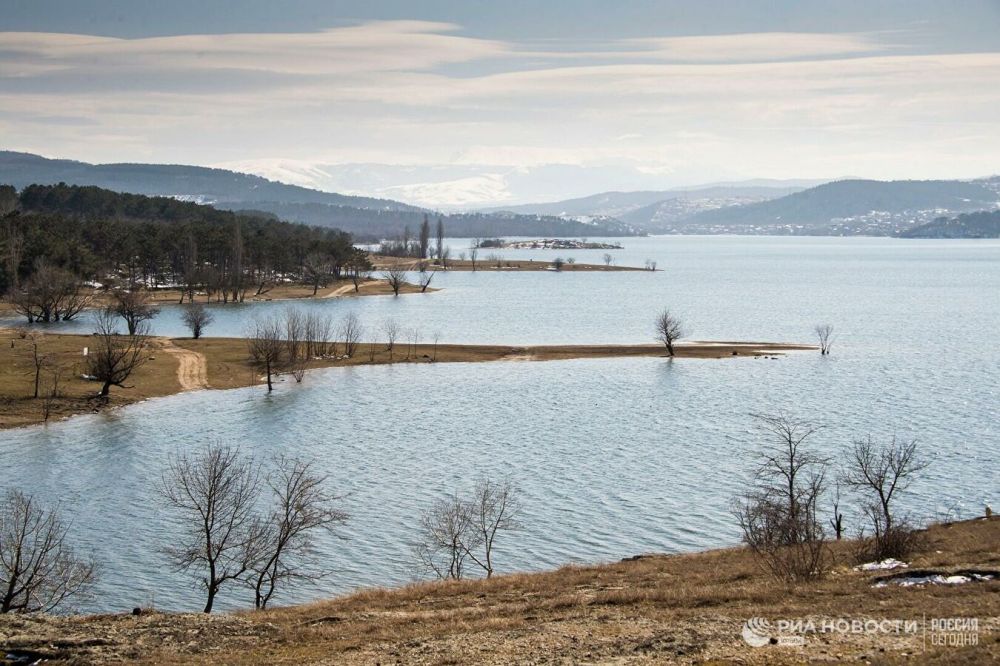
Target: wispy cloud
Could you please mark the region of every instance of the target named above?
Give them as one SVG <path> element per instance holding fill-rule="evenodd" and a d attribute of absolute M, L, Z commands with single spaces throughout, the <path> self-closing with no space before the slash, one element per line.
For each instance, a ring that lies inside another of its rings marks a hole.
<path fill-rule="evenodd" d="M 767 176 L 861 174 L 858 164 L 872 166 L 871 172 L 930 173 L 947 157 L 967 170 L 984 169 L 1000 150 L 999 89 L 1000 53 L 923 53 L 900 49 L 901 33 L 810 33 L 782 32 L 613 40 L 582 49 L 548 41 L 545 46 L 466 36 L 457 25 L 426 21 L 382 21 L 301 33 L 199 35 L 130 39 L 46 33 L 0 33 L 0 131 L 11 147 L 99 160 L 142 159 L 209 163 L 286 158 L 300 164 L 379 160 L 414 164 L 469 163 L 509 165 L 633 163 L 650 173 L 708 170 L 714 165 Z M 471 191 L 486 191 L 495 182 L 458 180 Z"/>

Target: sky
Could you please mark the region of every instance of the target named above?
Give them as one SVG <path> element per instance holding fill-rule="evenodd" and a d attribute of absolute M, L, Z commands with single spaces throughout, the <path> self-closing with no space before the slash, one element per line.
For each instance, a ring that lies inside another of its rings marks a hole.
<path fill-rule="evenodd" d="M 545 2 L 268 0 L 160 1 L 0 0 L 0 148 L 93 162 L 154 162 L 225 166 L 324 189 L 397 198 L 427 205 L 470 207 L 579 196 L 605 190 L 658 189 L 740 179 L 967 178 L 1000 173 L 1000 0 L 647 1 L 549 0 Z"/>

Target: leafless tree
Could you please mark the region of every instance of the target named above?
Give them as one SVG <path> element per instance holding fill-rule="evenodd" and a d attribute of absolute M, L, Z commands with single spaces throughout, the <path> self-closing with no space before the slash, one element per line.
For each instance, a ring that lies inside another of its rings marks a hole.
<path fill-rule="evenodd" d="M 388 318 L 383 323 L 382 329 L 386 337 L 386 351 L 388 351 L 390 356 L 390 361 L 392 360 L 395 343 L 401 333 L 401 328 L 398 322 L 392 318 Z"/>
<path fill-rule="evenodd" d="M 434 277 L 434 272 L 428 270 L 426 262 L 421 262 L 419 265 L 418 281 L 421 288 L 421 293 L 425 293 Z"/>
<path fill-rule="evenodd" d="M 299 309 L 288 307 L 284 313 L 285 341 L 285 366 L 292 374 L 297 383 L 301 382 L 304 377 L 309 359 L 307 355 L 306 334 L 306 318 Z"/>
<path fill-rule="evenodd" d="M 439 261 L 441 266 L 446 269 L 448 268 L 449 262 L 451 255 L 451 250 L 450 246 L 446 246 L 444 249 L 439 252 Z"/>
<path fill-rule="evenodd" d="M 348 265 L 348 272 L 354 286 L 354 291 L 358 292 L 361 284 L 367 280 L 371 279 L 372 271 L 372 266 L 367 256 L 359 256 L 352 258 Z"/>
<path fill-rule="evenodd" d="M 117 329 L 117 313 L 111 306 L 97 311 L 91 346 L 86 357 L 88 372 L 94 379 L 102 383 L 100 396 L 105 397 L 109 395 L 110 387 L 128 388 L 124 384 L 134 372 L 148 360 L 147 351 L 147 340 L 148 322 L 139 322 L 133 334 L 123 335 Z"/>
<path fill-rule="evenodd" d="M 606 267 L 610 267 L 612 264 L 614 260 L 613 256 L 609 253 L 605 253 L 603 256 L 603 260 Z"/>
<path fill-rule="evenodd" d="M 340 333 L 340 337 L 343 341 L 345 348 L 345 354 L 348 358 L 354 356 L 362 336 L 363 330 L 360 319 L 356 313 L 351 312 L 347 314 L 341 322 Z"/>
<path fill-rule="evenodd" d="M 259 532 L 260 544 L 256 549 L 258 556 L 251 566 L 248 581 L 254 591 L 255 608 L 264 610 L 282 581 L 310 581 L 322 577 L 325 573 L 314 570 L 309 561 L 316 555 L 313 536 L 319 530 L 331 530 L 348 519 L 347 513 L 335 507 L 341 498 L 328 492 L 325 488 L 328 478 L 315 472 L 309 463 L 279 456 L 276 466 L 276 472 L 266 480 L 274 496 L 274 508 L 263 522 Z"/>
<path fill-rule="evenodd" d="M 400 264 L 395 264 L 388 267 L 383 271 L 382 276 L 386 280 L 393 291 L 394 295 L 398 296 L 400 290 L 406 282 L 408 273 Z"/>
<path fill-rule="evenodd" d="M 478 247 L 479 239 L 475 239 L 474 243 L 472 247 L 469 252 L 469 256 L 471 263 L 472 270 L 474 273 L 477 269 L 477 260 L 479 251 Z"/>
<path fill-rule="evenodd" d="M 832 325 L 828 324 L 820 324 L 815 326 L 814 330 L 820 344 L 821 355 L 826 355 L 830 353 L 830 349 L 833 341 L 833 333 L 834 329 Z"/>
<path fill-rule="evenodd" d="M 9 489 L 5 492 L 0 509 L 0 613 L 27 613 L 51 611 L 69 597 L 86 592 L 96 578 L 96 566 L 93 561 L 78 558 L 68 542 L 68 529 L 56 509 L 47 509 L 29 496 L 16 489 Z"/>
<path fill-rule="evenodd" d="M 195 453 L 181 453 L 172 457 L 162 478 L 160 489 L 168 505 L 176 512 L 181 523 L 182 534 L 177 544 L 166 548 L 167 553 L 180 571 L 199 570 L 207 596 L 204 612 L 210 613 L 220 588 L 229 581 L 238 580 L 246 574 L 254 562 L 259 561 L 263 530 L 254 512 L 261 493 L 261 477 L 259 468 L 250 457 L 243 455 L 237 447 L 212 444 Z"/>
<path fill-rule="evenodd" d="M 185 308 L 182 317 L 183 322 L 190 331 L 194 339 L 199 339 L 205 328 L 211 324 L 214 320 L 214 315 L 206 308 L 204 304 L 191 301 Z"/>
<path fill-rule="evenodd" d="M 303 318 L 303 332 L 305 355 L 309 358 L 326 356 L 331 350 L 331 339 L 333 335 L 333 324 L 332 317 L 326 313 L 311 312 L 306 313 Z M 332 342 L 332 353 L 336 354 L 336 343 Z"/>
<path fill-rule="evenodd" d="M 413 550 L 418 562 L 422 567 L 441 579 L 462 579 L 465 572 L 465 563 L 470 547 L 478 548 L 479 544 L 475 543 L 476 534 L 468 506 L 456 493 L 438 501 L 420 518 L 420 536 Z"/>
<path fill-rule="evenodd" d="M 552 261 L 552 265 L 556 271 L 561 271 L 565 263 L 564 259 L 561 257 L 557 257 Z"/>
<path fill-rule="evenodd" d="M 657 339 L 665 345 L 668 355 L 672 357 L 675 353 L 674 344 L 680 339 L 687 335 L 684 324 L 680 318 L 671 313 L 669 309 L 664 309 L 657 316 L 655 322 L 655 331 Z"/>
<path fill-rule="evenodd" d="M 433 335 L 433 343 L 432 362 L 436 362 L 438 345 L 441 338 L 441 333 L 436 331 Z"/>
<path fill-rule="evenodd" d="M 842 481 L 857 491 L 868 495 L 869 499 L 863 507 L 871 522 L 874 538 L 869 556 L 880 560 L 889 557 L 905 558 L 914 544 L 913 529 L 906 521 L 896 516 L 893 501 L 897 494 L 905 492 L 917 475 L 929 466 L 930 462 L 919 457 L 917 441 L 898 440 L 894 435 L 890 444 L 879 446 L 870 435 L 866 438 L 854 440 Z"/>
<path fill-rule="evenodd" d="M 777 415 L 754 415 L 759 427 L 769 439 L 762 449 L 752 485 L 743 496 L 734 503 L 734 512 L 743 532 L 744 540 L 769 571 L 777 577 L 792 580 L 807 579 L 822 574 L 825 551 L 825 536 L 818 514 L 819 501 L 823 493 L 828 460 L 810 451 L 805 443 L 818 429 L 809 424 L 781 414 Z"/>
<path fill-rule="evenodd" d="M 73 319 L 91 303 L 92 297 L 84 288 L 81 280 L 74 274 L 64 269 L 56 267 L 43 260 L 38 260 L 31 277 L 12 290 L 9 296 L 11 303 L 18 314 L 25 316 L 29 323 L 67 321 Z"/>
<path fill-rule="evenodd" d="M 840 489 L 840 483 L 838 482 L 835 490 L 832 509 L 834 514 L 830 520 L 830 524 L 834 531 L 836 540 L 841 540 L 844 532 L 843 520 L 844 516 L 840 509 L 841 496 Z"/>
<path fill-rule="evenodd" d="M 331 272 L 330 263 L 330 258 L 326 255 L 314 252 L 307 255 L 303 261 L 303 272 L 305 281 L 313 287 L 313 297 L 317 294 L 319 287 L 327 282 Z"/>
<path fill-rule="evenodd" d="M 112 302 L 116 313 L 125 320 L 129 335 L 135 335 L 138 326 L 143 322 L 151 320 L 160 312 L 159 308 L 152 305 L 149 294 L 146 290 L 133 285 L 127 289 L 117 289 L 112 292 Z"/>
<path fill-rule="evenodd" d="M 494 574 L 493 549 L 496 537 L 500 533 L 520 529 L 518 519 L 520 510 L 516 488 L 509 479 L 497 482 L 483 476 L 476 484 L 471 498 L 467 503 L 471 537 L 465 536 L 462 545 L 470 560 L 482 568 L 489 579 Z"/>
<path fill-rule="evenodd" d="M 283 336 L 283 327 L 280 321 L 273 317 L 257 318 L 251 323 L 246 335 L 249 357 L 252 364 L 259 370 L 266 374 L 267 387 L 269 392 L 273 390 L 273 376 L 281 372 L 286 358 L 287 349 Z"/>
<path fill-rule="evenodd" d="M 34 387 L 33 398 L 38 399 L 40 391 L 40 381 L 43 370 L 50 365 L 50 354 L 44 352 L 42 348 L 43 334 L 38 331 L 32 330 L 26 332 L 25 339 L 28 343 L 32 356 L 32 360 L 34 371 Z"/>
<path fill-rule="evenodd" d="M 576 259 L 573 257 L 567 257 L 566 262 L 566 263 L 570 265 L 574 265 L 576 263 Z"/>

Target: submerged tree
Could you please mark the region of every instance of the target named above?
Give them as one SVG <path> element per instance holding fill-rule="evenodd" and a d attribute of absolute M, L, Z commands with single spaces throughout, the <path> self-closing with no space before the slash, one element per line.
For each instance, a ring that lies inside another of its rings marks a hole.
<path fill-rule="evenodd" d="M 151 320 L 161 311 L 152 304 L 149 294 L 146 290 L 137 288 L 133 285 L 130 289 L 117 289 L 112 292 L 113 306 L 116 313 L 125 320 L 129 335 L 135 335 L 139 327 L 143 322 Z"/>
<path fill-rule="evenodd" d="M 186 306 L 182 315 L 182 319 L 184 323 L 191 332 L 193 339 L 199 339 L 205 328 L 211 324 L 214 320 L 214 315 L 208 310 L 204 304 L 192 301 Z"/>
<path fill-rule="evenodd" d="M 265 374 L 268 392 L 273 391 L 273 376 L 281 372 L 287 354 L 287 350 L 283 335 L 283 327 L 281 322 L 274 317 L 258 318 L 252 322 L 246 338 L 247 342 L 249 358 L 254 367 Z"/>
<path fill-rule="evenodd" d="M 833 326 L 829 324 L 820 324 L 815 326 L 814 331 L 817 336 L 820 346 L 821 355 L 826 355 L 830 353 L 830 349 L 833 341 Z"/>

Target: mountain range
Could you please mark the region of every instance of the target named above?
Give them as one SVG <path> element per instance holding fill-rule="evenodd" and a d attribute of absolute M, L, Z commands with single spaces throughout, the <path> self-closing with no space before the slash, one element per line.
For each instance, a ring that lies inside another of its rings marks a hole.
<path fill-rule="evenodd" d="M 399 236 L 407 226 L 414 233 L 426 215 L 442 218 L 450 235 L 466 237 L 536 235 L 587 236 L 626 236 L 642 234 L 643 230 L 613 218 L 598 215 L 584 221 L 548 216 L 501 213 L 446 214 L 393 200 L 326 192 L 223 169 L 181 165 L 139 164 L 92 164 L 76 161 L 47 158 L 27 153 L 0 150 L 0 184 L 9 184 L 19 189 L 31 184 L 56 184 L 91 185 L 114 191 L 157 196 L 166 196 L 231 210 L 269 212 L 287 220 L 342 229 L 361 239 L 373 239 Z"/>

